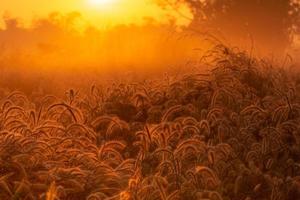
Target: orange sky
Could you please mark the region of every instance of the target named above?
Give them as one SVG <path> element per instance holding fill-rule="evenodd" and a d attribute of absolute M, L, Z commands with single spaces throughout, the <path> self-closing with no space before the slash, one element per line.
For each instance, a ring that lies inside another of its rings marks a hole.
<path fill-rule="evenodd" d="M 106 3 L 93 4 L 92 2 L 98 0 L 46 0 L 0 0 L 0 13 L 2 16 L 8 14 L 11 16 L 21 18 L 26 25 L 33 18 L 43 17 L 54 11 L 65 13 L 76 11 L 80 12 L 86 21 L 87 22 L 100 27 L 104 27 L 119 24 L 126 24 L 133 23 L 138 24 L 142 23 L 145 17 L 151 17 L 162 23 L 167 22 L 172 17 L 176 18 L 178 24 L 184 24 L 188 23 L 186 19 L 180 18 L 176 12 L 170 12 L 170 10 L 164 10 L 156 4 L 152 2 L 156 0 L 106 0 Z M 183 12 L 187 12 L 185 8 Z"/>

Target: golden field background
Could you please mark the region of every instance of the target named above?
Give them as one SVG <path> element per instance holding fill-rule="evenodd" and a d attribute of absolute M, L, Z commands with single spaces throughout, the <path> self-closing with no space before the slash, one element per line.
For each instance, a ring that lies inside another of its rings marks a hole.
<path fill-rule="evenodd" d="M 239 0 L 182 0 L 158 1 L 117 0 L 104 2 L 73 0 L 44 2 L 35 0 L 28 0 L 26 5 L 15 0 L 0 2 L 0 12 L 4 12 L 0 32 L 0 199 L 11 200 L 212 200 L 300 200 L 300 80 L 299 61 L 300 1 L 296 0 Z M 34 18 L 31 12 L 37 12 Z"/>

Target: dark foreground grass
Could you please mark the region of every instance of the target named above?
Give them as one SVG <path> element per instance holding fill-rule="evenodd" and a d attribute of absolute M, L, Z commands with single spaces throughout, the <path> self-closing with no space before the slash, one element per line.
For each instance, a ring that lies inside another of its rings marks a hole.
<path fill-rule="evenodd" d="M 209 73 L 190 73 L 177 78 L 171 77 L 158 81 L 147 80 L 142 83 L 113 84 L 108 88 L 93 86 L 89 94 L 80 94 L 73 90 L 68 91 L 66 99 L 60 99 L 54 96 L 48 96 L 32 101 L 20 92 L 14 92 L 2 98 L 0 108 L 0 199 L 61 199 L 78 200 L 85 199 L 92 200 L 113 199 L 132 200 L 139 199 L 152 200 L 156 199 L 171 200 L 177 199 L 246 200 L 300 200 L 300 80 L 285 71 L 271 66 L 268 62 L 256 60 L 243 53 L 234 51 L 222 46 L 218 46 L 205 57 L 212 67 Z"/>

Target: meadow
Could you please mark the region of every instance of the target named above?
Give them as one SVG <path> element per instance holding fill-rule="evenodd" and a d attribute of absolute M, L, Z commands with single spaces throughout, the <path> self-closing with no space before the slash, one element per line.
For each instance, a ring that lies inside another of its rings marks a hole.
<path fill-rule="evenodd" d="M 106 85 L 95 84 L 91 86 L 89 91 L 83 92 L 76 88 L 68 89 L 63 97 L 50 95 L 28 96 L 21 91 L 1 92 L 0 114 L 0 199 L 6 199 L 89 200 L 142 200 L 174 200 L 178 199 L 203 200 L 300 200 L 300 75 L 275 64 L 266 59 L 257 59 L 249 53 L 218 44 L 201 58 L 202 65 L 207 66 L 208 72 L 198 69 L 175 76 L 166 74 L 163 78 L 150 77 L 139 82 L 131 81 L 117 82 Z"/>

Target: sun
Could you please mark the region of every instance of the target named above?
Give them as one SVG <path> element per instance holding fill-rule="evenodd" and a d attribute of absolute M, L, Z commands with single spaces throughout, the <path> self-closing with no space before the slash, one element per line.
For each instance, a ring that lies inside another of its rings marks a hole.
<path fill-rule="evenodd" d="M 108 4 L 113 2 L 115 0 L 89 0 L 89 4 L 92 6 L 103 5 Z"/>

